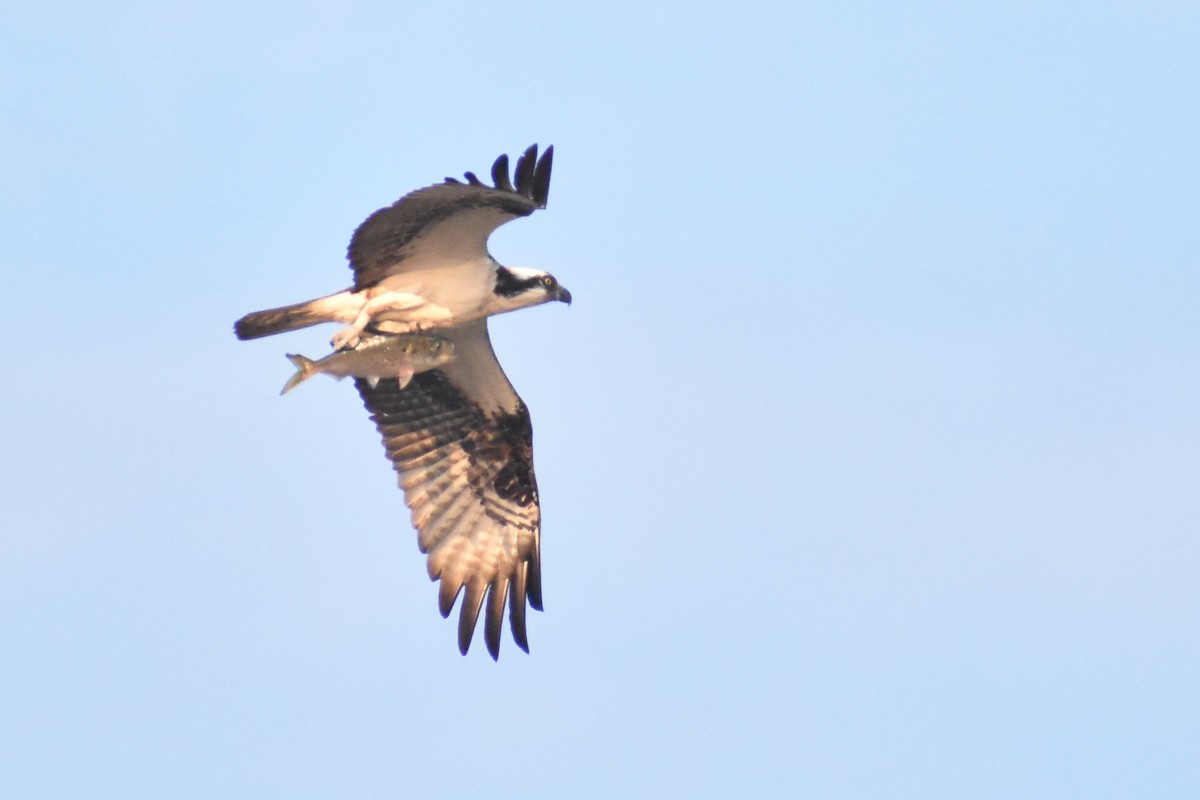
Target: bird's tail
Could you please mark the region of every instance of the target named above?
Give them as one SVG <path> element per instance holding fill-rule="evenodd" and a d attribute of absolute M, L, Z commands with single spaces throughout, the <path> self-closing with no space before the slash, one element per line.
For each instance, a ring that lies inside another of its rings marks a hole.
<path fill-rule="evenodd" d="M 319 305 L 325 298 L 313 301 L 308 301 L 278 308 L 248 313 L 234 324 L 235 335 L 242 340 L 253 339 L 306 327 L 330 320 L 329 316 L 319 313 Z"/>
<path fill-rule="evenodd" d="M 302 355 L 292 354 L 286 354 L 286 356 L 293 365 L 297 367 L 297 371 L 287 382 L 281 391 L 281 395 L 285 394 L 296 386 L 310 377 L 317 372 L 316 363 L 312 360 Z"/>
<path fill-rule="evenodd" d="M 365 293 L 356 293 L 352 288 L 328 296 L 278 308 L 249 313 L 233 324 L 237 337 L 242 340 L 253 339 L 302 328 L 325 322 L 353 321 L 360 312 L 365 301 Z"/>

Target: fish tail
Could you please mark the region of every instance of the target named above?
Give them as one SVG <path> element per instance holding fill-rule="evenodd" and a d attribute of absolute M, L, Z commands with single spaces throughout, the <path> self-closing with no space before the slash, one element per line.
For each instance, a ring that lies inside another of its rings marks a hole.
<path fill-rule="evenodd" d="M 316 363 L 312 360 L 304 356 L 295 354 L 286 354 L 286 356 L 297 369 L 296 373 L 288 380 L 281 391 L 281 395 L 285 394 L 296 386 L 310 377 L 316 372 Z"/>

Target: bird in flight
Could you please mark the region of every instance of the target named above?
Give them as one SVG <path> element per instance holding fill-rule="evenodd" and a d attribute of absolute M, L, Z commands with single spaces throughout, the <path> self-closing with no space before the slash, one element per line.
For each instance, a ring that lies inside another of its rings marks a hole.
<path fill-rule="evenodd" d="M 510 384 L 491 347 L 487 317 L 552 301 L 571 302 L 571 294 L 547 271 L 501 265 L 487 251 L 488 236 L 500 225 L 546 207 L 554 149 L 548 146 L 540 157 L 534 144 L 519 157 L 511 179 L 508 156 L 502 154 L 492 166 L 492 187 L 471 173 L 417 190 L 369 216 L 352 235 L 347 254 L 355 279 L 351 288 L 317 299 L 245 315 L 234 324 L 238 339 L 254 339 L 330 321 L 347 325 L 333 336 L 334 349 L 349 356 L 384 334 L 407 335 L 428 333 L 449 342 L 453 358 L 413 374 L 410 364 L 402 377 L 354 373 L 356 386 L 382 437 L 385 451 L 397 472 L 431 579 L 440 581 L 438 601 L 442 617 L 448 617 L 461 593 L 458 632 L 459 651 L 466 655 L 484 605 L 484 640 L 491 656 L 497 659 L 506 601 L 513 640 L 527 653 L 526 604 L 541 611 L 540 508 L 532 458 L 532 430 L 528 409 Z"/>

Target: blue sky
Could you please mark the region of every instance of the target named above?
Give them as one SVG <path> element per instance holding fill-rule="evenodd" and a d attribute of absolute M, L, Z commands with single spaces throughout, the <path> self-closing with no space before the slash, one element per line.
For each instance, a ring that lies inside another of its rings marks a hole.
<path fill-rule="evenodd" d="M 7 320 L 0 442 L 0 795 L 15 797 L 385 797 L 482 793 L 495 797 L 1195 797 L 1200 789 L 1200 537 L 1200 148 L 1200 13 L 1193 4 L 1041 3 L 535 4 L 206 4 L 6 5 L 0 40 L 0 231 Z M 460 658 L 376 435 L 351 386 L 319 379 L 280 399 L 289 353 L 322 354 L 329 329 L 240 344 L 229 327 L 245 311 L 313 297 L 349 284 L 343 249 L 359 220 L 409 190 L 537 143 L 557 146 L 549 210 L 498 231 L 491 250 L 502 262 L 553 270 L 576 300 L 495 319 L 492 336 L 506 371 L 532 410 L 542 502 L 546 613 L 531 615 L 529 657 L 506 638 L 497 664 L 480 647 Z"/>

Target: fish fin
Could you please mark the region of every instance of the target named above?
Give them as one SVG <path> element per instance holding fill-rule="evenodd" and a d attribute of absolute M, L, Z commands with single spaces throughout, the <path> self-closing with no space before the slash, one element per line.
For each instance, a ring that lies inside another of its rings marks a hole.
<path fill-rule="evenodd" d="M 296 373 L 287 381 L 280 393 L 282 396 L 315 373 L 315 361 L 301 355 L 293 354 L 285 354 L 288 359 L 297 369 Z"/>
<path fill-rule="evenodd" d="M 397 377 L 399 384 L 399 388 L 403 389 L 411 380 L 414 374 L 414 371 L 411 364 L 400 365 L 397 371 Z"/>

